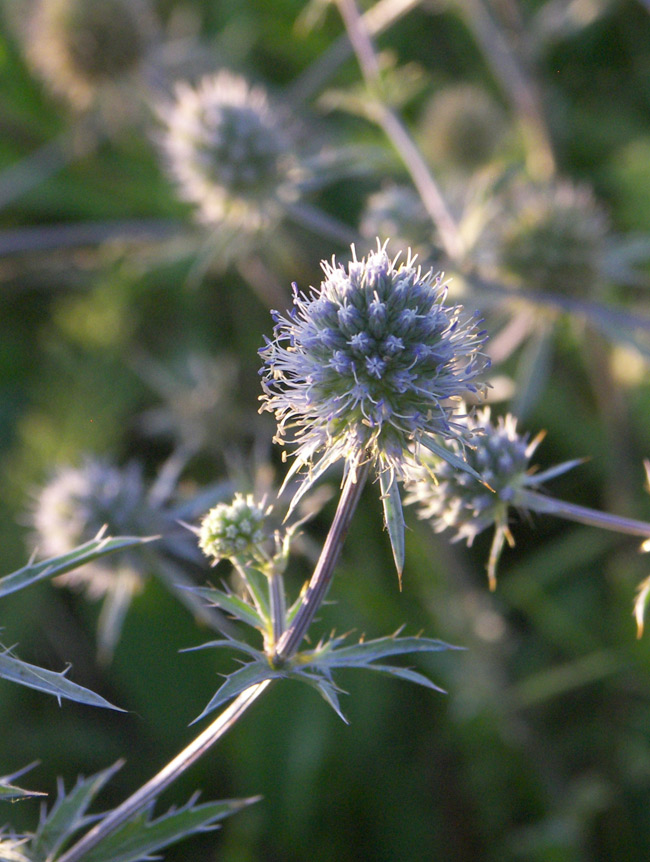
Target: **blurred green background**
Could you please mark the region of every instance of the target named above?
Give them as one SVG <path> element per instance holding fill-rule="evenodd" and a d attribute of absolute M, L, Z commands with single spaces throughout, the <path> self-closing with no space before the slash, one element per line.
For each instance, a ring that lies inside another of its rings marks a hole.
<path fill-rule="evenodd" d="M 440 696 L 391 679 L 351 671 L 344 679 L 346 727 L 314 692 L 291 682 L 278 685 L 253 708 L 236 729 L 161 800 L 181 804 L 197 788 L 206 799 L 262 794 L 263 801 L 226 821 L 222 829 L 171 849 L 165 859 L 233 862 L 505 860 L 638 860 L 650 858 L 650 639 L 636 640 L 631 610 L 636 586 L 650 569 L 635 540 L 541 517 L 514 524 L 517 547 L 504 553 L 497 592 L 488 594 L 484 567 L 491 537 L 482 534 L 470 551 L 434 534 L 410 512 L 404 588 L 399 593 L 376 487 L 370 486 L 350 533 L 337 577 L 318 629 L 381 636 L 402 626 L 468 648 L 417 661 L 449 694 Z M 255 414 L 259 389 L 257 348 L 271 328 L 269 314 L 236 265 L 194 277 L 205 240 L 159 166 L 155 149 L 156 121 L 150 114 L 94 133 L 30 71 L 16 23 L 18 0 L 7 0 L 0 42 L 0 535 L 3 574 L 22 566 L 31 548 L 29 513 L 35 491 L 56 464 L 77 463 L 86 452 L 124 463 L 136 458 L 151 479 L 174 446 L 171 438 L 144 434 L 142 416 L 161 403 L 133 360 L 144 354 L 174 370 L 192 353 L 237 360 L 233 404 L 220 419 L 227 445 L 272 437 L 273 423 Z M 127 763 L 102 796 L 105 808 L 120 801 L 193 738 L 188 723 L 202 710 L 232 660 L 214 652 L 178 653 L 209 638 L 154 579 L 130 609 L 113 662 L 103 667 L 95 658 L 96 603 L 46 582 L 1 603 L 2 641 L 24 659 L 57 670 L 72 663 L 70 676 L 128 710 L 124 715 L 70 705 L 0 680 L 0 775 L 40 761 L 21 784 L 56 795 L 56 775 L 67 785 L 125 756 Z M 544 41 L 535 65 L 561 174 L 592 184 L 620 233 L 650 230 L 650 14 L 640 1 L 582 3 L 594 13 Z M 597 399 L 590 383 L 594 360 L 577 326 L 558 326 L 548 381 L 524 427 L 549 432 L 535 459 L 543 467 L 578 456 L 590 460 L 552 485 L 556 496 L 650 521 L 641 460 L 650 454 L 650 379 L 641 356 L 607 346 L 614 371 Z M 343 30 L 334 8 L 308 33 L 294 28 L 306 4 L 290 0 L 162 1 L 157 5 L 165 38 L 176 46 L 174 74 L 190 75 L 227 65 L 280 93 L 322 56 Z M 408 120 L 435 88 L 460 81 L 481 82 L 503 105 L 507 102 L 455 4 L 425 1 L 378 40 L 401 63 L 416 62 L 426 86 L 404 110 Z M 345 254 L 345 246 L 296 227 L 290 234 L 267 239 L 262 253 L 279 285 L 319 283 L 319 260 Z M 333 184 L 315 199 L 329 213 L 352 226 L 381 177 L 368 172 Z M 377 146 L 381 135 L 362 119 L 317 112 L 311 104 L 304 114 L 330 138 Z M 226 457 L 206 449 L 191 459 L 181 479 L 189 490 L 227 478 Z M 0 808 L 0 821 L 28 829 L 38 816 L 36 802 Z M 508 8 L 532 22 L 542 10 L 580 3 L 492 3 L 507 20 Z M 321 541 L 334 509 L 331 501 L 309 529 Z M 357 81 L 357 65 L 350 58 L 335 72 L 335 83 Z M 624 298 L 637 313 L 648 307 L 643 284 Z M 110 242 L 87 242 L 84 224 L 110 232 Z M 298 589 L 307 569 L 298 563 L 293 587 Z M 271 457 L 279 477 L 283 468 L 276 452 Z M 498 373 L 515 373 L 507 361 Z M 134 224 L 147 233 L 134 239 Z"/>

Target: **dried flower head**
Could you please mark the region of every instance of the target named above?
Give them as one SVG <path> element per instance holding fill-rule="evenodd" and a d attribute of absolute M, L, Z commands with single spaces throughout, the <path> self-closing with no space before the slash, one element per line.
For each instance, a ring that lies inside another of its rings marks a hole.
<path fill-rule="evenodd" d="M 452 528 L 457 531 L 452 541 L 466 540 L 468 545 L 472 544 L 476 536 L 493 525 L 496 530 L 488 565 L 488 573 L 491 589 L 496 586 L 496 566 L 505 540 L 512 546 L 514 541 L 508 525 L 510 507 L 519 505 L 518 492 L 525 487 L 535 487 L 541 479 L 530 472 L 530 458 L 545 435 L 539 434 L 532 440 L 518 432 L 516 418 L 509 414 L 492 422 L 490 408 L 486 407 L 465 418 L 465 423 L 470 431 L 481 429 L 483 433 L 475 436 L 472 447 L 464 452 L 468 462 L 490 487 L 491 492 L 471 474 L 453 469 L 448 463 L 438 457 L 430 455 L 423 457 L 423 464 L 416 479 L 408 484 L 409 495 L 406 502 L 417 504 L 420 518 L 430 521 L 436 533 Z M 447 444 L 454 452 L 458 452 L 458 444 L 452 440 Z"/>
<path fill-rule="evenodd" d="M 275 221 L 281 213 L 283 203 L 296 197 L 294 177 L 295 160 L 287 124 L 278 109 L 271 105 L 264 89 L 251 85 L 242 77 L 223 70 L 214 75 L 203 78 L 195 88 L 185 83 L 177 84 L 175 101 L 158 109 L 165 126 L 160 145 L 169 172 L 176 184 L 183 199 L 195 205 L 200 219 L 212 226 L 226 225 L 236 230 L 253 232 Z"/>
<path fill-rule="evenodd" d="M 438 91 L 427 104 L 420 122 L 419 137 L 423 153 L 434 162 L 470 172 L 490 161 L 494 156 L 503 139 L 507 124 L 503 109 L 483 88 L 470 84 L 459 84 Z"/>
<path fill-rule="evenodd" d="M 602 280 L 600 268 L 608 226 L 605 214 L 598 205 L 590 189 L 563 180 L 541 185 L 517 184 L 511 191 L 504 211 L 495 222 L 494 234 L 486 238 L 488 243 L 492 244 L 495 261 L 500 269 L 516 277 L 519 283 L 535 290 L 581 297 L 589 296 Z"/>
<path fill-rule="evenodd" d="M 417 192 L 411 186 L 391 184 L 372 194 L 368 198 L 361 216 L 360 227 L 361 234 L 368 239 L 373 239 L 378 236 L 390 236 L 392 245 L 401 248 L 410 248 L 415 254 L 428 260 L 440 257 L 440 249 L 434 238 L 434 230 L 431 220 Z"/>
<path fill-rule="evenodd" d="M 236 493 L 231 503 L 220 503 L 209 511 L 202 521 L 199 533 L 199 547 L 208 557 L 212 557 L 215 564 L 222 559 L 243 559 L 253 561 L 260 557 L 266 561 L 266 555 L 263 547 L 269 536 L 264 525 L 265 519 L 270 510 L 262 503 L 256 503 L 253 495 Z"/>
<path fill-rule="evenodd" d="M 146 56 L 156 29 L 155 19 L 149 0 L 37 0 L 26 30 L 26 46 L 27 56 L 34 69 L 53 91 L 65 97 L 77 110 L 89 107 L 103 87 L 117 85 L 138 69 Z"/>
<path fill-rule="evenodd" d="M 285 316 L 274 311 L 274 337 L 260 352 L 264 359 L 262 409 L 274 413 L 278 422 L 278 440 L 296 444 L 296 459 L 289 476 L 305 464 L 310 470 L 301 487 L 305 491 L 332 463 L 344 458 L 346 473 L 369 460 L 389 487 L 395 478 L 403 478 L 414 461 L 413 446 L 418 443 L 463 464 L 437 441 L 469 438 L 470 428 L 455 417 L 456 403 L 464 393 L 480 390 L 477 378 L 489 362 L 480 351 L 485 338 L 474 317 L 462 318 L 462 307 L 445 305 L 447 289 L 440 276 L 419 270 L 410 256 L 403 262 L 390 258 L 379 241 L 377 250 L 358 261 L 354 247 L 349 265 L 322 262 L 325 280 L 307 295 L 294 287 L 294 308 Z"/>

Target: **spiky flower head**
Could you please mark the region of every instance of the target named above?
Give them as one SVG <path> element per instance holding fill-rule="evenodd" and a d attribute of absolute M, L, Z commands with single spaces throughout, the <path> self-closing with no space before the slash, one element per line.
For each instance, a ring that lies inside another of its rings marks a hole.
<path fill-rule="evenodd" d="M 37 0 L 27 27 L 26 55 L 36 71 L 55 92 L 67 98 L 75 108 L 84 109 L 91 105 L 101 87 L 118 84 L 138 68 L 146 56 L 155 31 L 155 20 L 149 0 Z"/>
<path fill-rule="evenodd" d="M 511 507 L 523 510 L 534 507 L 539 511 L 553 511 L 537 502 L 549 499 L 539 495 L 527 495 L 527 490 L 537 489 L 542 482 L 575 467 L 580 461 L 565 462 L 540 473 L 531 468 L 531 457 L 544 437 L 543 431 L 533 438 L 518 431 L 516 418 L 510 414 L 492 421 L 490 408 L 486 407 L 466 416 L 464 422 L 470 432 L 481 429 L 482 433 L 474 437 L 472 447 L 465 450 L 465 457 L 476 473 L 458 472 L 438 456 L 426 455 L 416 478 L 408 483 L 407 504 L 417 504 L 419 517 L 430 522 L 436 533 L 449 529 L 457 530 L 452 541 L 466 540 L 469 546 L 484 529 L 494 526 L 495 532 L 487 567 L 490 589 L 496 587 L 496 568 L 505 540 L 512 547 L 515 542 L 509 528 L 509 514 Z M 458 444 L 452 440 L 446 444 L 453 452 L 458 453 Z M 480 476 L 485 485 L 475 477 Z"/>
<path fill-rule="evenodd" d="M 495 221 L 494 235 L 486 236 L 486 242 L 491 245 L 497 267 L 515 277 L 520 284 L 531 289 L 577 297 L 589 296 L 602 280 L 600 268 L 608 226 L 606 217 L 589 188 L 561 180 L 539 185 L 519 183 L 508 193 L 504 210 Z"/>
<path fill-rule="evenodd" d="M 257 503 L 251 494 L 244 495 L 238 492 L 230 503 L 220 503 L 209 511 L 202 521 L 199 533 L 199 548 L 216 563 L 222 559 L 253 561 L 259 559 L 266 561 L 267 557 L 263 547 L 269 537 L 265 524 L 265 520 L 270 510 L 262 503 Z"/>
<path fill-rule="evenodd" d="M 439 90 L 431 99 L 426 106 L 420 122 L 419 138 L 424 154 L 435 163 L 470 172 L 487 163 L 493 158 L 504 137 L 507 123 L 503 109 L 483 88 L 470 84 L 459 84 Z"/>
<path fill-rule="evenodd" d="M 48 483 L 43 486 L 37 497 L 32 516 L 39 552 L 46 557 L 64 554 L 92 538 L 106 525 L 111 535 L 151 535 L 160 531 L 162 516 L 148 504 L 141 470 L 136 463 L 119 468 L 103 460 L 88 458 L 79 467 L 65 466 L 57 469 Z M 142 577 L 141 566 L 136 555 L 127 554 L 95 561 L 58 578 L 59 584 L 84 585 L 92 598 L 100 597 L 111 590 L 115 580 L 116 565 L 132 572 L 134 583 Z"/>
<path fill-rule="evenodd" d="M 237 229 L 253 232 L 275 220 L 281 212 L 283 203 L 296 197 L 296 186 L 294 182 L 295 162 L 287 120 L 276 107 L 272 106 L 264 89 L 250 84 L 240 76 L 223 70 L 213 75 L 204 77 L 195 88 L 184 82 L 177 85 L 173 103 L 160 106 L 159 112 L 165 127 L 160 143 L 165 162 L 182 198 L 196 206 L 200 220 L 214 226 L 227 225 Z"/>
<path fill-rule="evenodd" d="M 310 486 L 329 465 L 343 458 L 347 472 L 370 460 L 387 485 L 406 475 L 414 462 L 413 445 L 419 443 L 439 452 L 447 453 L 439 441 L 449 439 L 467 440 L 472 432 L 454 417 L 457 401 L 466 393 L 479 391 L 478 377 L 489 362 L 480 351 L 485 339 L 475 317 L 463 318 L 462 307 L 445 305 L 447 289 L 440 275 L 417 268 L 410 254 L 403 263 L 388 256 L 385 245 L 378 243 L 378 249 L 359 261 L 353 245 L 349 265 L 323 262 L 324 281 L 306 295 L 294 286 L 294 308 L 286 315 L 275 312 L 274 336 L 260 352 L 264 359 L 262 409 L 274 413 L 278 422 L 278 440 L 296 444 L 296 460 L 287 478 L 305 464 L 310 468 L 301 490 Z"/>
<path fill-rule="evenodd" d="M 392 244 L 397 247 L 412 249 L 415 254 L 428 260 L 438 258 L 440 254 L 439 244 L 434 241 L 434 230 L 431 220 L 417 192 L 409 185 L 391 184 L 372 194 L 368 198 L 361 216 L 360 225 L 361 234 L 369 239 L 379 236 L 390 236 Z"/>

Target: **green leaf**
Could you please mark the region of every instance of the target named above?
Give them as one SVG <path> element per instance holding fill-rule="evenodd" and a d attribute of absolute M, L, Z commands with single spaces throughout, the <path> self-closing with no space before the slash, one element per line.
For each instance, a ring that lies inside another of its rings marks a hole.
<path fill-rule="evenodd" d="M 405 525 L 399 488 L 396 479 L 388 475 L 388 471 L 382 471 L 380 475 L 381 498 L 383 506 L 385 523 L 388 531 L 401 590 L 402 575 L 405 555 L 405 543 L 404 539 Z"/>
<path fill-rule="evenodd" d="M 286 671 L 275 670 L 270 667 L 265 656 L 260 654 L 260 660 L 249 663 L 225 677 L 225 681 L 212 698 L 201 713 L 191 724 L 194 724 L 213 711 L 248 688 L 264 681 L 289 676 Z"/>
<path fill-rule="evenodd" d="M 339 701 L 338 694 L 342 692 L 332 681 L 321 677 L 317 677 L 299 671 L 292 674 L 292 677 L 305 682 L 309 685 L 317 690 L 325 700 L 334 710 L 339 717 L 347 724 L 350 724 L 341 709 Z"/>
<path fill-rule="evenodd" d="M 370 670 L 379 672 L 383 674 L 403 679 L 423 686 L 441 693 L 446 694 L 445 690 L 435 684 L 422 674 L 409 668 L 405 668 L 388 665 L 377 665 L 371 664 L 365 666 Z"/>
<path fill-rule="evenodd" d="M 0 780 L 0 801 L 14 801 L 18 799 L 39 796 L 48 796 L 44 793 L 35 791 L 29 791 L 19 787 L 9 784 L 7 784 Z M 0 852 L 0 859 L 2 859 L 1 850 Z"/>
<path fill-rule="evenodd" d="M 0 677 L 52 695 L 88 705 L 108 708 L 123 712 L 120 708 L 113 705 L 102 697 L 88 689 L 69 680 L 65 676 L 66 671 L 58 673 L 32 665 L 11 656 L 6 653 L 0 654 Z"/>
<path fill-rule="evenodd" d="M 389 656 L 425 652 L 441 651 L 459 648 L 436 639 L 410 636 L 406 637 L 389 636 L 369 641 L 364 641 L 351 646 L 337 648 L 323 653 L 323 659 L 318 661 L 328 667 L 366 667 L 375 660 Z"/>
<path fill-rule="evenodd" d="M 149 812 L 138 815 L 102 841 L 84 857 L 85 862 L 137 862 L 153 858 L 151 854 L 169 846 L 190 835 L 214 829 L 217 822 L 249 805 L 258 801 L 262 797 L 252 797 L 247 799 L 226 800 L 195 805 L 193 798 L 179 810 L 173 809 L 154 820 L 149 819 Z"/>
<path fill-rule="evenodd" d="M 256 609 L 246 602 L 237 596 L 231 593 L 227 593 L 214 587 L 198 587 L 191 589 L 193 593 L 206 599 L 210 602 L 246 624 L 260 630 L 264 631 L 266 627 L 266 623 Z"/>
<path fill-rule="evenodd" d="M 30 852 L 33 862 L 45 862 L 55 855 L 58 851 L 75 832 L 86 825 L 93 819 L 86 816 L 87 809 L 102 788 L 122 766 L 122 760 L 86 779 L 80 778 L 70 793 L 66 795 L 62 787 L 56 802 L 48 814 L 40 823 L 30 847 Z"/>
<path fill-rule="evenodd" d="M 96 559 L 126 548 L 152 541 L 158 537 L 102 537 L 100 533 L 95 539 L 81 545 L 68 553 L 37 563 L 31 561 L 24 567 L 10 574 L 0 578 L 0 597 L 4 596 L 28 586 L 43 579 L 63 574 Z"/>
<path fill-rule="evenodd" d="M 46 793 L 35 791 L 28 791 L 16 786 L 12 783 L 17 778 L 33 768 L 37 763 L 32 764 L 8 775 L 0 776 L 0 801 L 5 800 L 9 800 L 13 801 L 20 798 L 40 796 L 47 796 Z M 0 838 L 2 834 L 2 830 L 0 828 Z M 3 858 L 0 852 L 0 860 Z"/>

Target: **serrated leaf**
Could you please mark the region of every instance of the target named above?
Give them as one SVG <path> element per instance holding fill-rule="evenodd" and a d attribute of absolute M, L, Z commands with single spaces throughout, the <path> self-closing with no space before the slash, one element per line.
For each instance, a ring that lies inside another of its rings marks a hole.
<path fill-rule="evenodd" d="M 333 682 L 321 677 L 317 678 L 314 676 L 302 673 L 295 673 L 292 677 L 303 681 L 317 690 L 325 700 L 333 709 L 340 718 L 347 724 L 350 724 L 342 711 L 340 705 L 338 695 L 341 690 Z"/>
<path fill-rule="evenodd" d="M 225 681 L 220 687 L 201 713 L 192 723 L 193 724 L 200 720 L 220 706 L 250 687 L 267 680 L 286 677 L 288 673 L 278 670 L 273 670 L 264 656 L 258 661 L 249 663 L 225 677 Z"/>
<path fill-rule="evenodd" d="M 40 823 L 30 847 L 30 852 L 33 862 L 45 862 L 51 858 L 76 831 L 85 826 L 93 819 L 86 816 L 86 811 L 100 790 L 121 767 L 123 763 L 119 760 L 116 764 L 85 779 L 81 777 L 70 793 L 66 795 L 61 786 L 57 800 L 48 814 Z"/>
<path fill-rule="evenodd" d="M 389 636 L 327 651 L 323 652 L 323 658 L 317 664 L 321 663 L 329 668 L 336 667 L 365 667 L 375 660 L 389 656 L 413 653 L 442 651 L 459 648 L 436 639 L 410 636 L 406 637 Z"/>
<path fill-rule="evenodd" d="M 388 665 L 378 665 L 370 664 L 363 666 L 373 671 L 376 671 L 382 674 L 399 678 L 418 684 L 446 695 L 446 691 L 434 683 L 424 675 L 409 668 L 405 668 Z"/>
<path fill-rule="evenodd" d="M 88 705 L 112 709 L 122 712 L 121 708 L 115 706 L 99 695 L 86 688 L 67 679 L 63 672 L 58 673 L 35 666 L 9 655 L 5 652 L 0 655 L 0 677 L 52 695 Z"/>
<path fill-rule="evenodd" d="M 191 589 L 193 593 L 204 598 L 246 624 L 254 627 L 257 629 L 264 630 L 266 626 L 265 622 L 255 608 L 234 594 L 230 594 L 213 587 L 198 587 Z"/>
<path fill-rule="evenodd" d="M 191 652 L 209 648 L 229 648 L 241 651 L 251 656 L 255 659 L 259 659 L 261 655 L 260 651 L 245 642 L 232 638 L 224 639 L 206 642 L 197 646 L 191 647 L 181 650 L 181 652 Z"/>
<path fill-rule="evenodd" d="M 171 810 L 155 820 L 148 819 L 148 814 L 141 814 L 104 839 L 84 857 L 85 862 L 139 862 L 153 858 L 151 854 L 169 846 L 190 835 L 218 828 L 215 824 L 226 817 L 259 800 L 260 796 L 247 799 L 229 800 L 194 805 L 192 800 L 181 809 Z"/>
<path fill-rule="evenodd" d="M 405 554 L 405 525 L 399 488 L 396 480 L 388 474 L 388 471 L 383 471 L 379 475 L 385 523 L 389 534 L 392 550 L 401 590 L 401 584 Z"/>
<path fill-rule="evenodd" d="M 111 553 L 151 541 L 158 537 L 98 537 L 82 545 L 67 553 L 38 563 L 30 562 L 24 567 L 10 574 L 0 578 L 0 597 L 4 596 L 26 587 L 41 580 L 63 574 L 80 566 Z"/>

